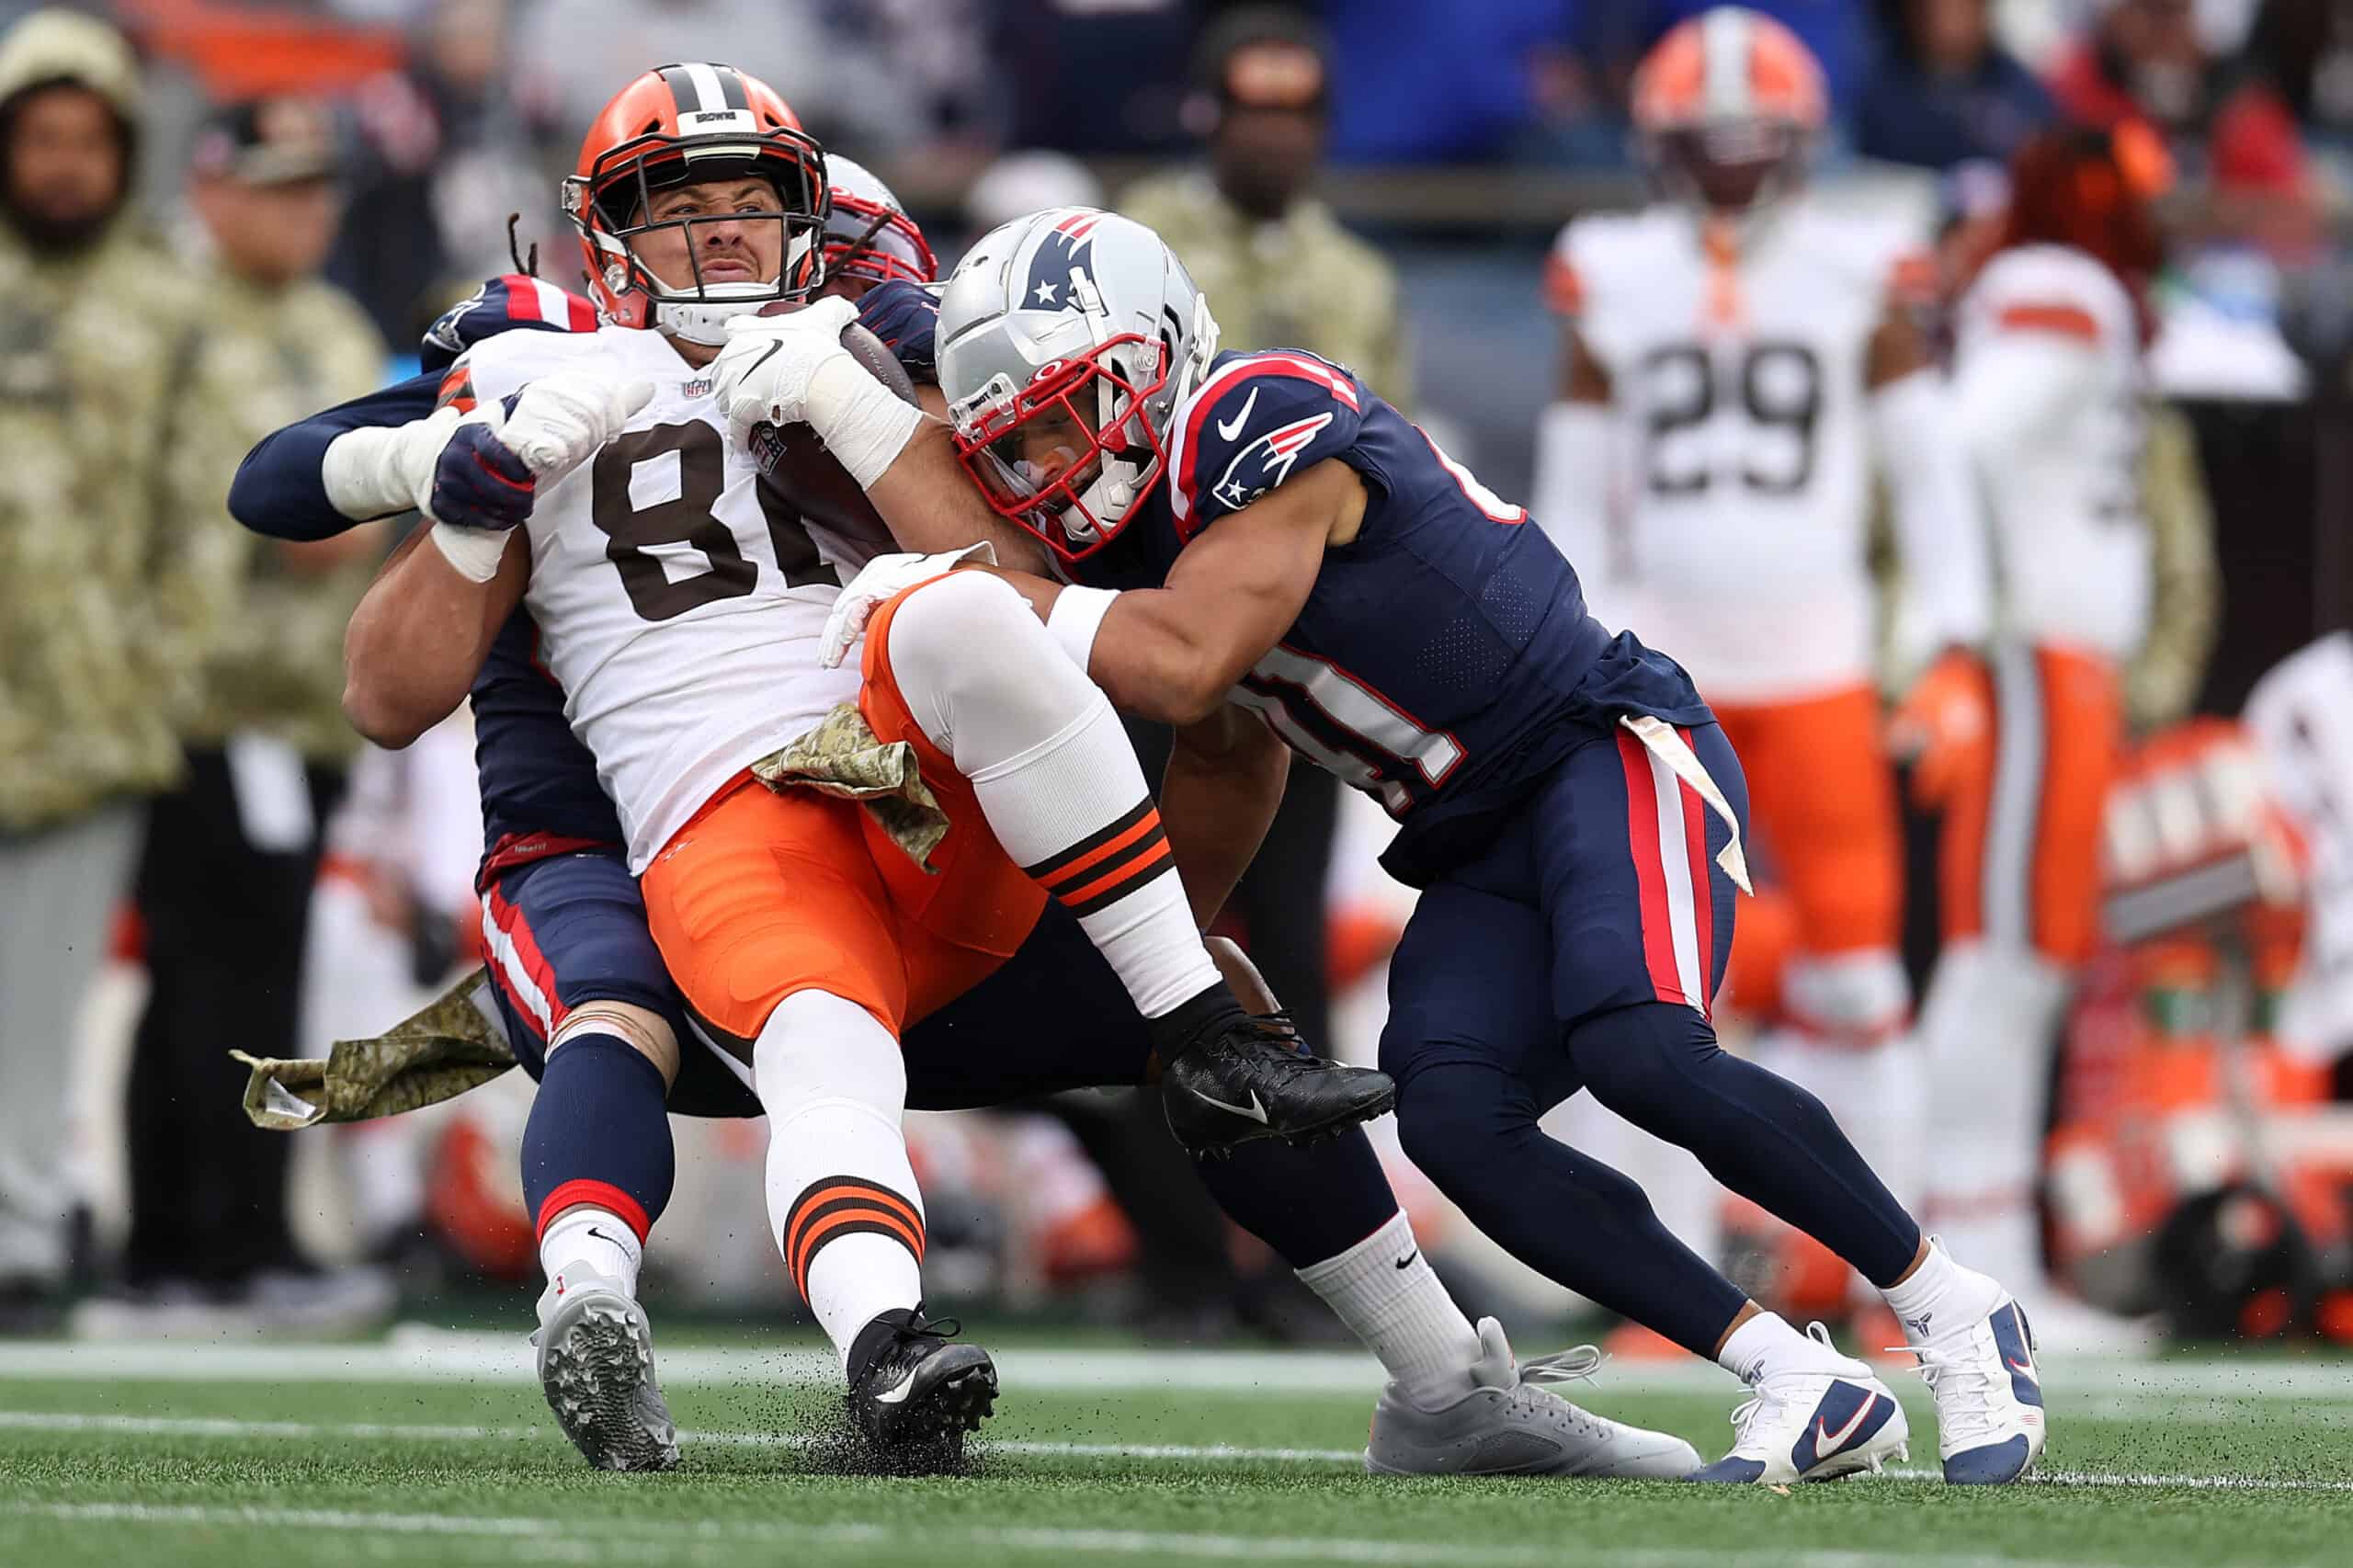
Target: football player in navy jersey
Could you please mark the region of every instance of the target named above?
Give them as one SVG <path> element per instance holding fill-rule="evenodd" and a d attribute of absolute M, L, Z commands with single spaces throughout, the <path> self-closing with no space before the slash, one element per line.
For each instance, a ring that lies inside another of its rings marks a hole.
<path fill-rule="evenodd" d="M 506 1035 L 541 1087 L 525 1139 L 527 1198 L 543 1220 L 585 1191 L 596 1207 L 626 1214 L 640 1244 L 670 1191 L 672 1158 L 663 1093 L 670 1111 L 757 1116 L 759 1104 L 710 1050 L 696 1048 L 622 856 L 620 825 L 563 713 L 563 695 L 532 657 L 537 630 L 519 610 L 497 638 L 472 691 L 487 837 L 483 880 L 496 992 Z M 1201 1174 L 1228 1213 L 1282 1254 L 1382 1359 L 1392 1377 L 1374 1419 L 1368 1464 L 1395 1473 L 1509 1472 L 1660 1477 L 1680 1473 L 1697 1460 L 1686 1442 L 1594 1417 L 1535 1384 L 1549 1369 L 1542 1358 L 1517 1368 L 1497 1324 L 1464 1320 L 1428 1269 L 1361 1133 L 1308 1151 L 1255 1142 Z M 909 1105 L 922 1108 L 977 1107 L 1148 1073 L 1150 1045 L 1118 979 L 1071 916 L 1051 909 L 1016 958 L 972 992 L 905 1033 Z M 500 278 L 437 323 L 426 341 L 426 375 L 281 430 L 249 453 L 232 492 L 232 508 L 251 528 L 282 537 L 322 537 L 350 526 L 326 482 L 332 444 L 348 431 L 404 425 L 431 413 L 446 366 L 476 339 L 505 330 L 578 329 L 586 305 L 532 278 Z M 606 1468 L 665 1468 L 677 1459 L 674 1433 L 649 1361 L 566 1366 L 542 1336 L 540 1371 L 560 1422 L 591 1460 Z M 858 298 L 862 318 L 919 378 L 928 370 L 935 302 L 902 267 L 860 266 L 858 236 L 915 234 L 902 214 L 878 227 L 862 216 L 828 244 L 832 295 Z M 512 456 L 490 448 L 449 465 L 460 483 L 434 493 L 434 509 L 510 528 L 529 515 L 529 496 L 467 471 L 493 472 Z M 628 1028 L 618 1051 L 578 1049 Z M 871 211 L 897 213 L 883 191 Z"/>
<path fill-rule="evenodd" d="M 1695 1479 L 1770 1483 L 1849 1474 L 1904 1451 L 1905 1416 L 1871 1369 L 1763 1311 L 1659 1224 L 1639 1187 L 1539 1131 L 1538 1118 L 1579 1088 L 1655 1135 L 1692 1150 L 1722 1183 L 1830 1245 L 1886 1293 L 1935 1392 L 1947 1480 L 2001 1483 L 2024 1474 L 2043 1446 L 2043 1411 L 2026 1319 L 2009 1294 L 1925 1238 L 1813 1095 L 1719 1049 L 1708 1015 L 1731 942 L 1747 801 L 1738 761 L 1680 666 L 1587 616 L 1575 574 L 1546 537 L 1341 366 L 1293 350 L 1220 354 L 1209 306 L 1157 235 L 1113 213 L 1061 208 L 1013 222 L 978 240 L 946 285 L 935 344 L 953 431 L 916 431 L 868 492 L 902 537 L 956 510 L 1016 520 L 1049 546 L 1063 581 L 998 572 L 1120 708 L 1180 727 L 1162 795 L 1163 820 L 1199 917 L 1214 913 L 1248 861 L 1280 794 L 1286 744 L 1379 800 L 1400 824 L 1383 865 L 1423 894 L 1393 961 L 1381 1063 L 1398 1082 L 1404 1149 L 1493 1237 L 1556 1280 L 1720 1362 L 1752 1386 L 1731 1452 Z M 713 372 L 734 432 L 798 417 L 831 444 L 854 417 L 847 357 L 824 312 L 735 323 Z M 883 557 L 844 591 L 824 648 L 841 657 L 874 605 L 939 562 Z"/>

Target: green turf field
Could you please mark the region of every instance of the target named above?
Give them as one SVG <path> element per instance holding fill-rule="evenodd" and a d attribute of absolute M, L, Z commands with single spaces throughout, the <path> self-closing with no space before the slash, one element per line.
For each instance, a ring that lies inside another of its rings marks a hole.
<path fill-rule="evenodd" d="M 2000 1492 L 1961 1492 L 1934 1482 L 1932 1426 L 1913 1379 L 1897 1379 L 1915 1426 L 1915 1463 L 1904 1475 L 1777 1492 L 1547 1482 L 1418 1483 L 1366 1478 L 1354 1460 L 1370 1407 L 1367 1363 L 1336 1356 L 1154 1358 L 1115 1349 L 1005 1351 L 1006 1396 L 971 1476 L 893 1482 L 826 1474 L 820 1454 L 792 1438 L 819 1423 L 823 1392 L 790 1381 L 823 1365 L 741 1351 L 665 1351 L 687 1461 L 670 1476 L 627 1478 L 590 1473 L 556 1435 L 508 1337 L 444 1346 L 165 1351 L 0 1347 L 0 1563 L 18 1568 L 337 1563 L 920 1564 L 949 1568 L 1070 1563 L 1332 1562 L 1496 1568 L 1589 1562 L 2054 1564 L 2315 1564 L 2353 1562 L 2353 1372 L 2342 1362 L 2166 1362 L 2153 1366 L 2046 1367 L 2055 1431 L 2040 1482 Z M 1611 1368 L 1580 1397 L 1608 1413 L 1676 1429 L 1712 1454 L 1725 1441 L 1735 1387 L 1711 1369 Z"/>

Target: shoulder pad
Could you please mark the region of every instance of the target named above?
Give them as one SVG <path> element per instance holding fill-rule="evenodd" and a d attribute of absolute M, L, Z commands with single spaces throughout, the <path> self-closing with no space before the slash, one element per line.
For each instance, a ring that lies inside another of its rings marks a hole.
<path fill-rule="evenodd" d="M 444 312 L 426 330 L 420 347 L 420 364 L 427 371 L 444 369 L 478 341 L 517 328 L 576 332 L 593 331 L 598 324 L 591 302 L 544 280 L 519 273 L 487 279 L 472 296 Z"/>
<path fill-rule="evenodd" d="M 1368 393 L 1349 372 L 1304 351 L 1278 350 L 1226 356 L 1176 413 L 1169 458 L 1171 506 L 1181 535 L 1188 537 L 1217 517 L 1246 506 L 1301 468 L 1309 467 L 1354 445 Z"/>

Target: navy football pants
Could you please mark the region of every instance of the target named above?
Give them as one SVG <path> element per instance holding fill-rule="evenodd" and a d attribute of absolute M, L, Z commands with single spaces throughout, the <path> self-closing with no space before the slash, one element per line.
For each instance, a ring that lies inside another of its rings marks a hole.
<path fill-rule="evenodd" d="M 1721 1182 L 1828 1244 L 1876 1283 L 1890 1283 L 1910 1265 L 1920 1233 L 1810 1093 L 1720 1051 L 1706 1014 L 1727 961 L 1737 890 L 1719 860 L 1731 827 L 1622 728 L 1575 749 L 1478 858 L 1425 891 L 1393 960 L 1380 1064 L 1399 1081 L 1404 1149 L 1496 1242 L 1556 1280 L 1703 1355 L 1710 1355 L 1746 1299 L 1659 1224 L 1641 1189 L 1615 1170 L 1542 1134 L 1537 1118 L 1580 1089 L 1653 1134 L 1693 1151 Z M 1691 748 L 1745 828 L 1748 801 L 1738 761 L 1717 726 L 1686 732 Z"/>

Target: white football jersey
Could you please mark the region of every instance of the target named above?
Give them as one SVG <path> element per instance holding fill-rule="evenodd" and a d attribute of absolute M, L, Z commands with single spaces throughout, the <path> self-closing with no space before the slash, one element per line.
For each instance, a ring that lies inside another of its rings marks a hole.
<path fill-rule="evenodd" d="M 477 401 L 503 398 L 555 369 L 592 365 L 655 386 L 654 398 L 596 457 L 539 493 L 529 528 L 533 560 L 526 606 L 540 630 L 540 659 L 564 692 L 571 728 L 592 753 L 626 831 L 631 869 L 640 872 L 707 800 L 751 762 L 788 743 L 859 689 L 858 659 L 829 671 L 817 664 L 820 634 L 843 582 L 864 562 L 866 551 L 808 527 L 757 483 L 751 457 L 731 445 L 706 373 L 687 365 L 660 334 L 608 325 L 587 334 L 511 332 L 483 340 L 464 357 Z"/>
<path fill-rule="evenodd" d="M 1552 294 L 1610 380 L 1622 482 L 1613 487 L 1613 559 L 1577 566 L 1609 580 L 1609 602 L 1635 632 L 1686 665 L 1704 696 L 1737 704 L 1797 699 L 1870 679 L 1874 598 L 1865 562 L 1872 460 L 1868 423 L 1867 353 L 1901 268 L 1919 263 L 1918 237 L 1909 223 L 1836 213 L 1800 196 L 1756 225 L 1736 248 L 1715 242 L 1691 210 L 1664 203 L 1636 214 L 1580 217 L 1562 231 L 1550 267 Z"/>
<path fill-rule="evenodd" d="M 2143 366 L 2138 319 L 2130 294 L 2104 265 L 2071 246 L 2034 245 L 2001 252 L 1985 266 L 1961 302 L 1955 324 L 1955 403 L 1992 523 L 2004 630 L 2031 642 L 2061 643 L 2118 660 L 2130 655 L 2144 639 L 2152 589 L 2151 539 L 2141 492 Z"/>

